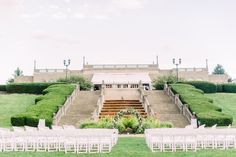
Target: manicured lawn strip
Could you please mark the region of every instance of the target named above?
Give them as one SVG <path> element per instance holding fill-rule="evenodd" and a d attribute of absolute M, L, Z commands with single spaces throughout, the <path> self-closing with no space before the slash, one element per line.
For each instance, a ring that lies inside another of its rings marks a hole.
<path fill-rule="evenodd" d="M 234 120 L 233 121 L 232 127 L 236 127 L 236 94 L 234 93 L 216 93 L 214 94 L 206 94 L 206 96 L 214 100 L 214 104 L 217 105 L 217 106 L 222 108 L 223 112 L 228 114 L 232 115 Z"/>
<path fill-rule="evenodd" d="M 26 111 L 26 108 L 32 105 L 34 105 L 35 98 L 37 97 L 36 95 L 26 94 L 5 94 L 1 95 L 0 96 L 0 127 L 9 127 L 11 126 L 11 122 L 10 120 L 11 116 L 21 113 Z"/>
<path fill-rule="evenodd" d="M 196 152 L 178 152 L 172 153 L 174 152 L 162 153 L 164 152 L 152 153 L 151 151 L 147 146 L 145 142 L 145 139 L 141 137 L 122 137 L 118 139 L 118 144 L 113 148 L 111 153 L 107 154 L 70 154 L 72 153 L 64 154 L 63 152 L 57 153 L 59 152 L 49 152 L 51 153 L 45 152 L 40 152 L 42 153 L 34 152 L 6 152 L 0 153 L 0 157 L 10 157 L 8 156 L 15 157 L 79 157 L 77 156 L 84 157 L 232 157 L 236 156 L 236 150 L 210 150 L 212 149 L 198 151 Z"/>
<path fill-rule="evenodd" d="M 197 117 L 200 122 L 200 124 L 204 124 L 207 126 L 211 126 L 216 124 L 219 126 L 226 126 L 232 123 L 233 118 L 231 115 L 224 113 L 221 112 L 223 108 L 216 106 L 213 102 L 213 100 L 209 98 L 204 95 L 203 91 L 200 90 L 195 88 L 194 86 L 186 84 L 172 84 L 171 87 L 172 91 L 176 94 L 179 94 L 181 100 L 184 104 L 188 104 L 189 108 L 191 111 L 196 113 Z"/>
<path fill-rule="evenodd" d="M 63 105 L 67 98 L 73 91 L 75 89 L 75 85 L 67 84 L 58 84 L 56 85 L 52 85 L 47 88 L 48 89 L 42 90 L 44 95 L 37 98 L 36 104 L 28 107 L 26 112 L 16 115 L 11 117 L 11 122 L 13 126 L 24 126 L 24 125 L 36 127 L 38 124 L 39 119 L 45 119 L 46 121 L 46 125 L 51 127 L 53 119 L 53 114 L 57 112 L 59 108 Z"/>

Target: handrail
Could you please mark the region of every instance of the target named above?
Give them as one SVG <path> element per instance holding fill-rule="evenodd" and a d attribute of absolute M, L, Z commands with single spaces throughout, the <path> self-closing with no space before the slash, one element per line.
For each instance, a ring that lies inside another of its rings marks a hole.
<path fill-rule="evenodd" d="M 140 100 L 142 104 L 142 106 L 143 106 L 145 111 L 148 115 L 149 116 L 150 116 L 154 117 L 155 115 L 155 113 L 150 104 L 148 100 L 147 96 L 144 92 L 144 90 L 141 86 L 139 89 L 140 95 Z"/>
<path fill-rule="evenodd" d="M 57 112 L 58 113 L 54 113 L 53 121 L 53 125 L 58 125 L 60 120 L 62 117 L 62 116 L 66 115 L 67 111 L 72 104 L 75 99 L 77 96 L 80 90 L 80 86 L 78 85 L 76 85 L 76 87 L 70 96 L 69 95 L 63 106 L 61 106 Z"/>
<path fill-rule="evenodd" d="M 189 123 L 191 123 L 192 119 L 196 119 L 195 113 L 192 113 L 189 108 L 187 104 L 183 104 L 179 97 L 179 94 L 174 94 L 170 87 L 166 84 L 164 86 L 164 91 L 171 99 L 174 103 L 179 108 L 180 112 L 181 113 L 186 117 Z"/>
<path fill-rule="evenodd" d="M 101 89 L 101 96 L 100 94 L 99 98 L 97 102 L 97 105 L 95 106 L 97 106 L 93 113 L 92 114 L 92 119 L 96 121 L 100 118 L 99 117 L 101 111 L 103 107 L 104 101 L 104 94 L 105 90 L 104 92 L 105 88 L 103 86 Z"/>

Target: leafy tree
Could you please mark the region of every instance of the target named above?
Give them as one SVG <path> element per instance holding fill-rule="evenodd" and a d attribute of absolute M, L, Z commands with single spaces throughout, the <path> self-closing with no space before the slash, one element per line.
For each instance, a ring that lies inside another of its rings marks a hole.
<path fill-rule="evenodd" d="M 70 77 L 66 79 L 67 78 L 61 78 L 57 80 L 57 82 L 72 83 L 79 83 L 81 91 L 82 90 L 88 90 L 92 88 L 92 84 L 82 76 L 70 76 Z"/>
<path fill-rule="evenodd" d="M 13 76 L 15 77 L 19 76 L 23 76 L 23 72 L 18 66 L 17 68 L 14 72 Z"/>
<path fill-rule="evenodd" d="M 225 74 L 225 71 L 222 65 L 219 64 L 218 63 L 214 69 L 213 74 L 217 74 L 221 75 Z"/>
<path fill-rule="evenodd" d="M 12 78 L 9 78 L 7 81 L 7 83 L 11 84 L 9 83 L 14 83 L 14 79 Z"/>
<path fill-rule="evenodd" d="M 164 75 L 166 76 L 161 76 L 156 79 L 153 83 L 154 88 L 158 90 L 163 90 L 164 88 L 164 84 L 166 83 L 170 84 L 178 82 L 178 81 L 181 82 L 184 81 L 182 78 L 178 78 L 180 79 L 177 81 L 177 77 L 173 75 Z"/>

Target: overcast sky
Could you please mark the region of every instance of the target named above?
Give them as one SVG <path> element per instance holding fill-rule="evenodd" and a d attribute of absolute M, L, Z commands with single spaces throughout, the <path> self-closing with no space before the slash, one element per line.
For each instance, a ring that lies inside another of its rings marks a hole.
<path fill-rule="evenodd" d="M 86 56 L 88 63 L 92 64 L 119 63 L 152 63 L 155 59 L 155 55 L 159 56 L 160 68 L 165 69 L 174 67 L 172 63 L 172 58 L 182 58 L 183 63 L 180 67 L 205 67 L 205 59 L 208 58 L 210 70 L 211 71 L 217 63 L 222 64 L 229 75 L 236 78 L 236 0 L 0 0 L 0 82 L 3 83 L 11 76 L 16 68 L 19 67 L 23 70 L 25 75 L 32 75 L 33 69 L 33 63 L 36 59 L 39 68 L 63 68 L 63 59 L 72 59 L 70 69 L 81 69 L 82 65 L 82 57 Z"/>

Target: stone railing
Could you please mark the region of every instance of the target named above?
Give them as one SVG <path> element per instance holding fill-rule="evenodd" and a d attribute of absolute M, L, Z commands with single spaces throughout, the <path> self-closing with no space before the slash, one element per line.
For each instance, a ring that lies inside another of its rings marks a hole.
<path fill-rule="evenodd" d="M 105 93 L 104 94 L 105 90 L 104 85 L 101 89 L 101 93 L 97 102 L 96 108 L 92 114 L 92 120 L 93 120 L 97 121 L 99 118 L 100 113 L 103 107 L 105 96 L 104 97 Z"/>
<path fill-rule="evenodd" d="M 145 110 L 145 112 L 149 115 L 147 116 L 151 116 L 154 117 L 155 115 L 155 113 L 152 108 L 149 102 L 146 94 L 145 93 L 143 88 L 141 87 L 139 88 L 140 94 L 140 100 Z"/>
<path fill-rule="evenodd" d="M 188 105 L 187 104 L 183 104 L 181 100 L 180 99 L 178 94 L 174 94 L 172 90 L 171 91 L 171 87 L 166 84 L 164 86 L 164 91 L 171 99 L 174 103 L 179 108 L 180 112 L 181 113 L 185 116 L 190 124 L 194 122 L 195 123 L 194 121 L 197 121 L 196 116 L 196 114 L 191 112 L 189 109 Z"/>
<path fill-rule="evenodd" d="M 179 72 L 201 72 L 209 70 L 206 68 L 179 68 Z"/>
<path fill-rule="evenodd" d="M 76 87 L 70 96 L 69 95 L 63 106 L 60 107 L 57 113 L 54 113 L 53 121 L 53 125 L 58 125 L 59 122 L 62 117 L 62 116 L 66 115 L 68 108 L 70 107 L 77 96 L 80 90 L 80 86 L 78 85 L 76 85 Z"/>
<path fill-rule="evenodd" d="M 53 73 L 58 72 L 56 73 L 60 72 L 62 73 L 65 72 L 67 71 L 64 69 L 34 69 L 34 72 L 37 73 Z"/>
<path fill-rule="evenodd" d="M 103 64 L 99 65 L 84 65 L 84 69 L 124 69 L 122 68 L 135 69 L 139 68 L 142 69 L 151 68 L 155 68 L 158 66 L 155 64 Z"/>

